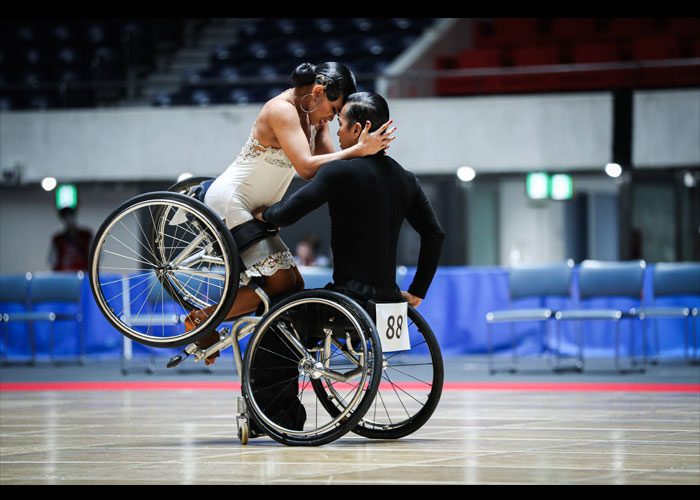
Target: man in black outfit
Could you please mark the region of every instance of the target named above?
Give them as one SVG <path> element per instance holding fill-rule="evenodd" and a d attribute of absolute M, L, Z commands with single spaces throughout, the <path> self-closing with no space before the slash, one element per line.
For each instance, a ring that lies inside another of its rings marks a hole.
<path fill-rule="evenodd" d="M 437 269 L 444 233 L 431 205 L 414 174 L 405 170 L 383 151 L 376 154 L 359 158 L 329 162 L 318 171 L 314 179 L 286 199 L 254 214 L 257 218 L 278 227 L 291 225 L 305 215 L 327 202 L 331 221 L 331 245 L 334 263 L 333 282 L 326 287 L 357 299 L 372 299 L 378 302 L 397 302 L 405 300 L 415 308 L 425 296 Z M 341 148 L 345 149 L 356 143 L 366 122 L 371 122 L 370 132 L 389 120 L 389 110 L 386 101 L 377 94 L 362 92 L 350 95 L 341 112 L 338 132 Z M 415 277 L 407 291 L 400 291 L 395 280 L 396 258 L 399 232 L 404 219 L 420 234 L 421 244 Z"/>
<path fill-rule="evenodd" d="M 363 306 L 370 298 L 377 303 L 393 303 L 405 301 L 415 308 L 424 298 L 437 269 L 444 233 L 430 204 L 414 174 L 405 170 L 382 151 L 374 155 L 347 160 L 332 161 L 321 167 L 314 178 L 287 199 L 266 208 L 262 207 L 254 212 L 255 217 L 277 227 L 291 225 L 327 201 L 331 220 L 331 245 L 334 263 L 333 282 L 325 287 L 355 299 Z M 290 348 L 271 334 L 250 369 L 260 389 L 255 391 L 258 403 L 265 406 L 266 416 L 289 428 L 302 429 L 307 413 L 298 398 L 298 368 L 296 362 L 278 354 Z M 343 150 L 357 142 L 366 122 L 372 123 L 371 132 L 389 120 L 388 106 L 381 96 L 368 93 L 351 94 L 340 114 L 338 136 Z M 396 257 L 399 231 L 405 219 L 422 237 L 416 275 L 407 291 L 401 291 L 396 283 Z M 251 428 L 251 437 L 260 434 L 254 421 Z"/>

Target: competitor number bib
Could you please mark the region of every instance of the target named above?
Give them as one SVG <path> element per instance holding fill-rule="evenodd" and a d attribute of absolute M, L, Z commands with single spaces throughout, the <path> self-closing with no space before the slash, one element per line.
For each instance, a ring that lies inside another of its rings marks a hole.
<path fill-rule="evenodd" d="M 407 319 L 407 302 L 401 302 L 399 303 L 388 303 L 376 304 L 376 324 L 379 335 L 381 339 L 382 348 L 383 352 L 400 351 L 410 349 L 410 343 Z"/>

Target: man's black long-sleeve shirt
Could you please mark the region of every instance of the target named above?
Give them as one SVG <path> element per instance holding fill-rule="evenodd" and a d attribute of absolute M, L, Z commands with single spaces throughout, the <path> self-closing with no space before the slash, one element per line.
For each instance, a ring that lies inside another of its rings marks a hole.
<path fill-rule="evenodd" d="M 314 178 L 288 198 L 267 208 L 262 214 L 263 219 L 275 226 L 289 226 L 327 201 L 331 222 L 331 246 L 334 263 L 333 279 L 337 282 L 354 281 L 382 289 L 396 288 L 396 255 L 400 229 L 405 219 L 420 234 L 421 242 L 416 274 L 408 290 L 413 295 L 424 298 L 437 269 L 444 233 L 428 199 L 414 174 L 405 170 L 393 159 L 380 152 L 374 155 L 346 160 L 335 160 L 321 167 Z"/>

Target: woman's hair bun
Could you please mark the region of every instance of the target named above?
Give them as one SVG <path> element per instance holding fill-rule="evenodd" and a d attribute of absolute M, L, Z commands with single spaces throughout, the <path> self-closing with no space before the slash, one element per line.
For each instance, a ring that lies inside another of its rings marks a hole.
<path fill-rule="evenodd" d="M 298 65 L 292 73 L 291 78 L 292 82 L 295 87 L 300 86 L 306 85 L 314 83 L 316 76 L 316 67 L 310 63 L 306 62 Z"/>
<path fill-rule="evenodd" d="M 357 91 L 355 78 L 351 71 L 343 64 L 336 62 L 325 62 L 315 65 L 306 62 L 298 65 L 291 75 L 292 84 L 294 88 L 316 83 L 322 86 L 327 97 L 330 101 L 334 101 L 343 96 L 343 104 L 348 96 Z"/>

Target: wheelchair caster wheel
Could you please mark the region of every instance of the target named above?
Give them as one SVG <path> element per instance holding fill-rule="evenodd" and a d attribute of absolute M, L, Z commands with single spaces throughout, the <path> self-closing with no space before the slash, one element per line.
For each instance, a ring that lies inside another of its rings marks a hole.
<path fill-rule="evenodd" d="M 248 423 L 246 422 L 239 422 L 238 429 L 238 437 L 241 443 L 241 444 L 246 445 L 248 442 L 249 434 Z"/>

